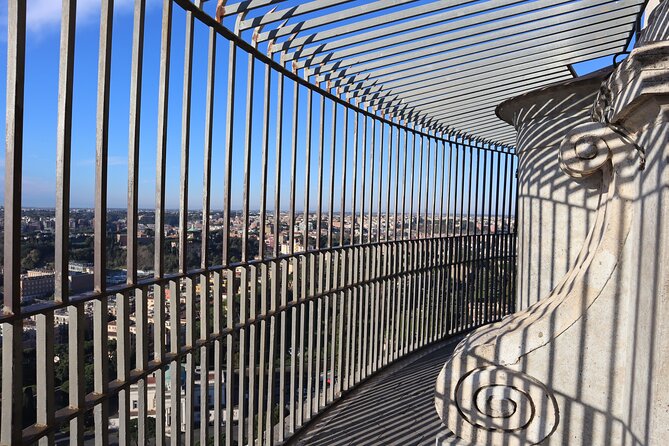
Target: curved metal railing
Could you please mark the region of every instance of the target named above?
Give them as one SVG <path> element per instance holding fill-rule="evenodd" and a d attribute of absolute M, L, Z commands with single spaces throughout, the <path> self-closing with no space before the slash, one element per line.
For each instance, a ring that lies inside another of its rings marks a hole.
<path fill-rule="evenodd" d="M 382 117 L 348 103 L 291 72 L 234 35 L 187 0 L 163 1 L 159 65 L 146 62 L 145 2 L 138 0 L 134 10 L 131 66 L 115 65 L 112 56 L 113 1 L 102 1 L 98 80 L 92 274 L 93 291 L 75 295 L 69 289 L 71 161 L 73 97 L 75 2 L 63 1 L 58 114 L 53 297 L 28 306 L 21 291 L 21 217 L 25 51 L 25 1 L 9 0 L 7 138 L 4 238 L 4 282 L 1 444 L 52 443 L 68 437 L 72 445 L 94 436 L 99 444 L 153 441 L 157 444 L 269 444 L 286 441 L 300 427 L 380 368 L 430 343 L 495 320 L 512 311 L 515 279 L 515 157 L 509 148 Z M 126 227 L 120 234 L 126 241 L 125 284 L 111 283 L 109 261 L 115 240 L 108 224 L 115 211 L 107 206 L 111 83 L 111 72 L 130 77 L 128 179 Z M 148 149 L 141 142 L 145 73 L 158 72 L 155 206 L 152 210 L 139 209 L 140 157 Z M 193 160 L 202 157 L 202 188 L 192 185 Z M 173 26 L 176 16 L 185 17 L 184 43 L 181 47 Z M 27 350 L 35 357 L 36 371 L 22 369 Z M 170 210 L 167 203 L 178 181 L 178 210 Z M 173 74 L 182 74 L 182 96 L 173 93 Z M 168 167 L 179 158 L 179 179 L 171 179 Z M 180 105 L 181 127 L 167 118 Z M 153 267 L 143 265 L 147 245 L 153 252 Z M 184 64 L 171 64 L 172 55 L 183 52 Z M 147 216 L 153 220 L 153 231 L 144 231 Z M 215 166 L 220 154 L 222 171 Z"/>

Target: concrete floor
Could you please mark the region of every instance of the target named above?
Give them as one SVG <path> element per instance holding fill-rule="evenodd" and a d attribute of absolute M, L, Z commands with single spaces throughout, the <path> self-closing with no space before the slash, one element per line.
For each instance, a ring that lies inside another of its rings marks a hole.
<path fill-rule="evenodd" d="M 437 375 L 461 338 L 457 337 L 437 344 L 391 366 L 347 395 L 300 434 L 291 443 L 299 445 L 355 446 L 368 445 L 434 445 L 437 435 L 445 429 L 437 415 L 434 406 L 434 391 Z"/>

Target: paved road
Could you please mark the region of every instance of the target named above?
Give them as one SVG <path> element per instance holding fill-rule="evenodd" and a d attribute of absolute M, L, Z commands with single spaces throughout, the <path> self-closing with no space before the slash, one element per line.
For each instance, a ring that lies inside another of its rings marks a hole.
<path fill-rule="evenodd" d="M 311 426 L 310 426 L 295 440 L 298 445 L 348 446 L 377 445 L 434 445 L 436 435 L 444 429 L 434 409 L 434 389 L 437 375 L 461 338 L 461 337 L 434 345 L 429 351 L 406 359 L 382 372 L 345 397 Z"/>

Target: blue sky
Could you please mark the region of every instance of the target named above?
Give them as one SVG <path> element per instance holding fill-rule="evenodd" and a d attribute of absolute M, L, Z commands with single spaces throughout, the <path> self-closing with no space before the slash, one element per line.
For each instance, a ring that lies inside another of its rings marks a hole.
<path fill-rule="evenodd" d="M 56 0 L 29 0 L 28 5 L 24 141 L 23 206 L 53 207 L 55 197 L 56 119 L 60 17 L 60 2 Z M 99 25 L 99 0 L 79 0 L 76 37 L 72 156 L 71 207 L 91 207 L 94 195 L 95 127 Z M 108 202 L 110 207 L 126 207 L 129 91 L 132 29 L 132 0 L 116 0 L 114 20 L 110 109 Z M 159 66 L 161 0 L 147 0 L 141 126 L 140 171 L 140 208 L 154 208 L 155 187 L 156 119 Z M 185 13 L 175 4 L 173 22 L 167 170 L 167 207 L 178 208 L 180 165 L 181 113 Z M 207 51 L 207 29 L 203 26 L 195 26 L 193 73 L 189 209 L 199 209 L 201 205 Z M 228 44 L 224 39 L 218 38 L 215 98 L 214 147 L 212 161 L 212 207 L 221 209 L 224 165 L 225 113 Z M 235 121 L 235 149 L 233 159 L 233 208 L 241 208 L 243 160 L 242 136 L 247 59 L 241 51 L 238 56 L 238 72 L 237 115 Z M 256 125 L 253 132 L 252 183 L 251 208 L 258 208 L 260 187 L 260 128 Z M 290 182 L 290 133 L 284 133 L 284 155 L 282 167 L 282 209 L 288 202 L 287 192 Z M 7 2 L 0 2 L 0 78 L 5 80 Z M 300 130 L 297 183 L 298 210 L 302 208 L 305 164 L 304 153 L 304 132 Z M 254 122 L 259 122 L 264 67 L 257 63 Z M 577 71 L 582 74 L 610 64 L 610 58 L 578 65 Z M 270 129 L 269 183 L 274 185 L 274 125 Z M 306 90 L 301 88 L 299 122 L 305 122 Z M 285 129 L 289 129 L 293 111 L 289 103 L 284 112 Z M 312 151 L 312 172 L 316 172 L 317 155 L 314 147 Z M 285 82 L 286 95 L 293 95 L 293 82 Z M 4 81 L 0 93 L 0 105 L 5 106 Z M 316 190 L 317 175 L 311 175 L 311 190 Z M 337 160 L 336 179 L 341 177 L 341 161 Z M 341 188 L 335 188 L 335 202 L 338 206 Z M 326 120 L 331 120 L 330 103 L 326 108 Z M 329 168 L 329 152 L 326 148 L 325 167 Z M 0 149 L 4 168 L 4 137 Z M 318 136 L 314 120 L 313 145 Z M 343 112 L 340 106 L 338 113 L 339 122 L 343 121 Z M 213 0 L 205 8 L 211 12 L 215 4 Z M 314 100 L 314 107 L 319 106 L 319 100 Z M 271 89 L 275 93 L 275 77 Z M 0 117 L 3 129 L 5 117 Z M 350 198 L 350 178 L 347 194 Z M 268 194 L 273 197 L 273 185 Z M 349 159 L 349 170 L 354 162 Z M 329 148 L 329 135 L 325 141 Z"/>

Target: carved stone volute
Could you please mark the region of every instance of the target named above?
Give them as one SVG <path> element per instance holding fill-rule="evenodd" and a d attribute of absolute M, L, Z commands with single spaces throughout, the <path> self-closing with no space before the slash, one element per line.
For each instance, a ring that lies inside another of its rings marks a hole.
<path fill-rule="evenodd" d="M 461 342 L 438 376 L 435 403 L 438 414 L 453 436 L 441 441 L 486 445 L 523 445 L 530 444 L 581 445 L 664 444 L 669 436 L 669 375 L 664 367 L 669 367 L 669 123 L 669 42 L 650 42 L 634 50 L 594 92 L 589 121 L 570 126 L 554 154 L 565 181 L 579 181 L 586 178 L 599 184 L 597 211 L 574 264 L 548 294 L 533 305 L 470 334 Z M 661 17 L 667 10 L 666 0 L 653 14 Z"/>

